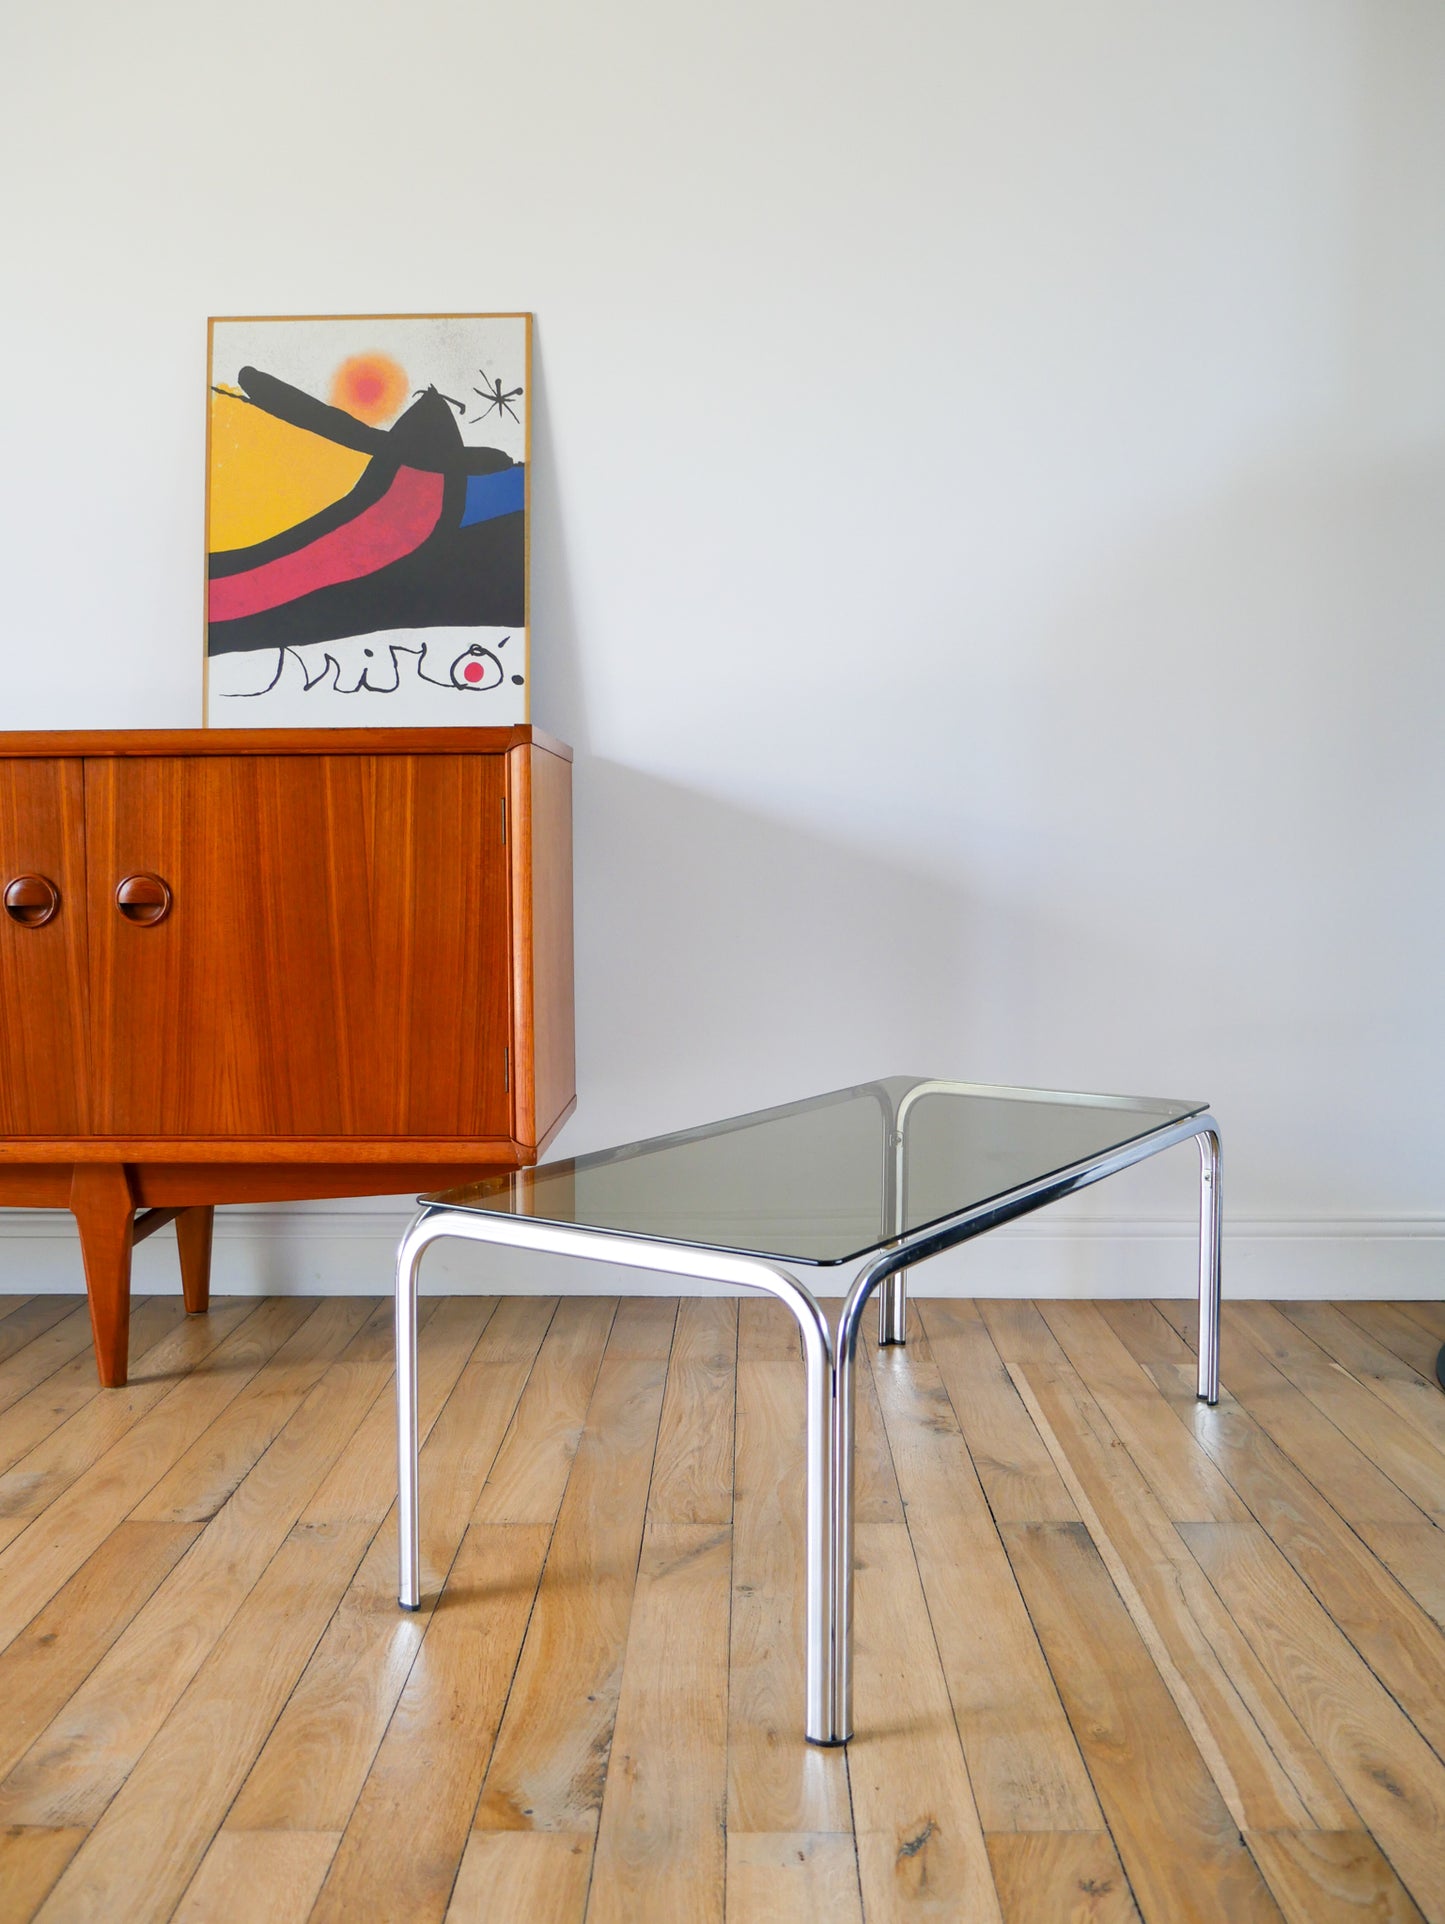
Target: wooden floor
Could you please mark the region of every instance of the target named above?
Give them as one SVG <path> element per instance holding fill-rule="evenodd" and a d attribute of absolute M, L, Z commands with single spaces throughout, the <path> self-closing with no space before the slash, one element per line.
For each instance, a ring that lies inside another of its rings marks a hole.
<path fill-rule="evenodd" d="M 1223 1402 L 1211 1413 L 1194 1401 L 1189 1304 L 917 1303 L 907 1350 L 873 1353 L 861 1388 L 855 1740 L 845 1753 L 811 1751 L 800 1741 L 801 1367 L 786 1314 L 767 1301 L 425 1300 L 421 1366 L 424 1611 L 395 1610 L 390 1305 L 371 1299 L 221 1301 L 201 1320 L 160 1297 L 136 1306 L 129 1389 L 96 1391 L 84 1308 L 72 1297 L 0 1300 L 0 1918 L 126 1920 L 590 1920 L 1006 1919 L 1009 1924 L 1445 1918 L 1445 1401 L 1431 1375 L 1445 1316 L 1435 1305 L 1233 1305 L 1226 1313 Z"/>

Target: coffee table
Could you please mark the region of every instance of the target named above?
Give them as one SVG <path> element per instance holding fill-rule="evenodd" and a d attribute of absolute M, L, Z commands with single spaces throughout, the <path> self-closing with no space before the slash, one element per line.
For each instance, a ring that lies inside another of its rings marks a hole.
<path fill-rule="evenodd" d="M 896 1076 L 598 1153 L 558 1161 L 427 1196 L 399 1246 L 396 1279 L 399 1602 L 419 1608 L 416 1285 L 422 1256 L 433 1240 L 450 1237 L 590 1259 L 769 1292 L 787 1305 L 798 1323 L 805 1362 L 806 1556 L 804 1734 L 814 1744 L 838 1745 L 850 1739 L 854 1416 L 858 1329 L 868 1298 L 878 1290 L 881 1343 L 905 1342 L 908 1268 L 1180 1143 L 1197 1142 L 1201 1169 L 1198 1395 L 1211 1404 L 1218 1400 L 1221 1204 L 1219 1126 L 1202 1103 L 1007 1088 Z M 802 1274 L 818 1279 L 842 1270 L 846 1288 L 835 1328 Z"/>

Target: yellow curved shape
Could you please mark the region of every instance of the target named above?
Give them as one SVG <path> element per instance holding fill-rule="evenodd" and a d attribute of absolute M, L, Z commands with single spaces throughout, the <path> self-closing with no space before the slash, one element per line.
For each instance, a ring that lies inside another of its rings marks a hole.
<path fill-rule="evenodd" d="M 279 534 L 339 500 L 353 488 L 368 464 L 369 456 L 287 423 L 239 397 L 212 391 L 208 546 L 211 553 L 253 545 Z"/>

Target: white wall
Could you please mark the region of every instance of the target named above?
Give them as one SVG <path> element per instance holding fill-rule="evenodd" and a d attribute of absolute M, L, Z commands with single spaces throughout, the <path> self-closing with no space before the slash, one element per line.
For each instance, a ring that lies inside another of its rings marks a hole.
<path fill-rule="evenodd" d="M 888 8 L 766 0 L 703 9 L 653 0 L 203 5 L 54 0 L 7 18 L 0 137 L 5 193 L 0 726 L 186 725 L 198 722 L 205 314 L 525 308 L 535 311 L 534 717 L 577 745 L 579 1110 L 560 1147 L 579 1149 L 892 1070 L 1211 1098 L 1226 1130 L 1232 1288 L 1438 1293 L 1445 1273 L 1442 975 L 1445 435 L 1445 12 L 1428 0 L 905 0 Z M 956 1287 L 1187 1288 L 1194 1174 L 1186 1152 L 1092 1192 L 1066 1219 L 964 1255 L 938 1281 Z M 235 1222 L 221 1244 L 226 1279 L 383 1284 L 393 1216 L 363 1204 L 311 1224 Z M 11 1216 L 16 1273 L 80 1276 L 66 1224 Z M 174 1252 L 148 1245 L 142 1281 L 170 1276 Z"/>

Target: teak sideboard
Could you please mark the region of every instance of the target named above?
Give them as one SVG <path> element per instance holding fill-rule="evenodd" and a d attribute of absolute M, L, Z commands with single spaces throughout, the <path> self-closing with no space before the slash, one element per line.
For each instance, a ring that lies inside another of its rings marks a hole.
<path fill-rule="evenodd" d="M 70 1209 L 78 1220 L 100 1382 L 126 1382 L 132 1243 L 174 1218 L 187 1310 L 207 1308 L 214 1204 L 401 1193 L 531 1164 L 574 1106 L 570 750 L 530 728 L 0 733 L 0 1205 Z"/>

